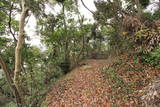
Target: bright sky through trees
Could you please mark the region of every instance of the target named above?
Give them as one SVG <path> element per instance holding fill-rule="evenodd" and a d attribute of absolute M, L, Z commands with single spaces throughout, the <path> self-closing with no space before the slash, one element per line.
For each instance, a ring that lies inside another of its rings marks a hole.
<path fill-rule="evenodd" d="M 31 39 L 30 43 L 33 45 L 35 45 L 39 47 L 43 48 L 43 46 L 40 42 L 40 36 L 36 34 L 36 28 L 35 30 L 36 24 L 36 20 L 34 16 L 32 15 L 29 20 L 28 25 L 26 27 L 26 31 L 28 35 L 28 37 L 29 35 Z M 83 14 L 86 18 L 90 19 L 88 21 L 88 23 L 92 23 L 93 21 L 92 13 L 90 13 L 82 4 L 80 0 L 79 2 L 79 6 L 81 14 Z M 53 13 L 60 12 L 58 11 L 62 8 L 58 5 L 54 6 L 55 7 L 51 6 L 47 6 L 46 8 L 46 12 L 48 13 L 52 12 Z M 94 11 L 96 10 L 94 3 L 95 0 L 84 0 L 85 5 L 91 10 Z M 152 11 L 152 12 L 157 8 L 155 7 L 158 7 L 153 4 L 159 0 L 151 0 L 152 5 L 148 6 L 147 11 Z"/>
<path fill-rule="evenodd" d="M 35 30 L 36 24 L 36 20 L 34 16 L 32 15 L 30 18 L 28 23 L 25 29 L 28 35 L 29 37 L 30 35 L 31 41 L 28 43 L 32 43 L 30 44 L 35 45 L 39 47 L 43 48 L 43 46 L 40 42 L 40 36 L 36 34 L 36 28 Z M 84 15 L 88 20 L 89 18 L 88 23 L 92 23 L 93 21 L 92 13 L 91 13 L 84 7 L 80 1 L 79 2 L 79 6 L 81 14 Z M 94 0 L 84 0 L 85 5 L 90 9 L 93 11 L 97 10 L 96 9 L 94 4 Z M 47 6 L 46 11 L 48 13 L 52 12 L 53 13 L 60 12 L 58 11 L 62 8 L 58 5 L 54 6 L 56 7 Z"/>

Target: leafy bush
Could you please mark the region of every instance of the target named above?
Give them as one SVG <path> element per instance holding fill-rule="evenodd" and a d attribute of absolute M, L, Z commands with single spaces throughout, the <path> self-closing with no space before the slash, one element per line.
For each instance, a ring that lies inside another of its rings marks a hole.
<path fill-rule="evenodd" d="M 141 49 L 146 49 L 144 50 L 146 54 L 147 53 L 148 53 L 152 51 L 157 48 L 160 44 L 160 37 L 159 33 L 160 33 L 158 28 L 158 30 L 156 29 L 150 29 L 146 28 L 148 29 L 142 29 L 135 33 L 135 39 L 136 43 L 140 45 L 139 49 L 140 48 Z"/>
<path fill-rule="evenodd" d="M 7 104 L 3 107 L 17 107 L 17 106 L 15 102 L 11 102 Z"/>
<path fill-rule="evenodd" d="M 155 67 L 160 68 L 160 48 L 159 48 L 155 50 L 146 55 L 141 58 L 141 61 L 152 66 L 157 66 Z"/>
<path fill-rule="evenodd" d="M 160 18 L 160 10 L 158 10 L 153 13 L 153 14 L 149 12 L 144 12 L 143 15 L 143 19 L 147 21 L 151 22 L 155 20 L 159 20 Z"/>
<path fill-rule="evenodd" d="M 143 13 L 143 19 L 149 21 L 147 22 L 152 22 L 154 19 L 152 13 L 148 12 L 144 12 L 146 13 Z"/>
<path fill-rule="evenodd" d="M 149 5 L 150 1 L 151 0 L 139 0 L 139 1 L 143 8 L 145 8 Z"/>
<path fill-rule="evenodd" d="M 160 19 L 160 10 L 157 10 L 153 15 L 153 19 L 157 20 Z"/>

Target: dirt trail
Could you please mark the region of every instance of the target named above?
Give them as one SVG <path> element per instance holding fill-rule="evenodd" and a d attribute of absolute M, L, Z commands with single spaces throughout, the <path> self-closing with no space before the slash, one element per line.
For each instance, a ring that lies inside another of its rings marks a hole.
<path fill-rule="evenodd" d="M 85 65 L 78 67 L 71 72 L 72 73 L 67 74 L 64 78 L 59 81 L 58 80 L 58 85 L 56 85 L 53 89 L 48 95 L 47 100 L 49 103 L 48 107 L 108 107 L 109 105 L 107 98 L 107 88 L 106 90 L 107 85 L 104 81 L 101 72 L 103 68 L 103 67 L 107 65 L 107 60 L 96 60 L 92 59 L 90 60 L 86 60 L 85 63 L 87 65 Z"/>

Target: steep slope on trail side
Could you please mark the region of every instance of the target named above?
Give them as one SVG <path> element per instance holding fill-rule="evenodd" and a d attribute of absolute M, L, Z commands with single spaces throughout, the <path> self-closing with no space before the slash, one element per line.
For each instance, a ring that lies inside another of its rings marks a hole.
<path fill-rule="evenodd" d="M 107 88 L 106 90 L 107 85 L 104 81 L 101 72 L 104 66 L 107 66 L 107 60 L 97 60 L 91 59 L 84 61 L 85 65 L 75 68 L 72 72 L 66 75 L 63 79 L 59 80 L 57 84 L 48 95 L 47 100 L 49 103 L 48 107 L 88 107 L 92 106 L 96 107 L 96 106 L 100 107 L 104 107 L 109 106 L 109 104 L 107 96 Z"/>

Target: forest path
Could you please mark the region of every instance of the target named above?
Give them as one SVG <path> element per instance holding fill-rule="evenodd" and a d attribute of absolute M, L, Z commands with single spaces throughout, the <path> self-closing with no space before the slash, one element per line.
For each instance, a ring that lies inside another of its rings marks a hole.
<path fill-rule="evenodd" d="M 84 61 L 85 65 L 83 65 L 74 69 L 71 73 L 67 74 L 64 78 L 58 81 L 58 85 L 56 85 L 48 95 L 47 100 L 49 103 L 48 107 L 108 107 L 109 105 L 107 98 L 107 88 L 106 90 L 107 85 L 105 81 L 104 83 L 103 77 L 101 72 L 105 65 L 106 67 L 107 65 L 107 60 L 101 60 L 89 59 L 91 60 L 86 60 Z"/>

